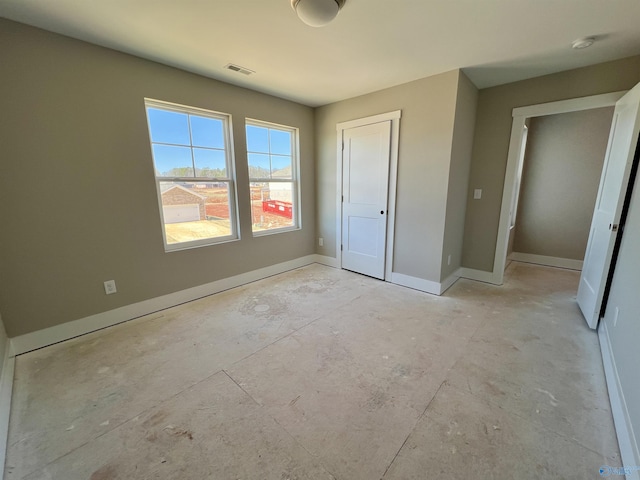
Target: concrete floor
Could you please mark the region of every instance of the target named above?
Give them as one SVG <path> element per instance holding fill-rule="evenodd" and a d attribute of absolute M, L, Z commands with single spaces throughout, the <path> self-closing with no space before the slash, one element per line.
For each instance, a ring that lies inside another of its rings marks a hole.
<path fill-rule="evenodd" d="M 332 268 L 312 265 L 21 356 L 17 357 L 5 479 L 278 479 L 496 479 L 597 478 L 600 465 L 621 465 L 596 334 L 587 328 L 575 303 L 579 273 L 512 262 L 502 287 L 461 279 L 441 298 Z"/>

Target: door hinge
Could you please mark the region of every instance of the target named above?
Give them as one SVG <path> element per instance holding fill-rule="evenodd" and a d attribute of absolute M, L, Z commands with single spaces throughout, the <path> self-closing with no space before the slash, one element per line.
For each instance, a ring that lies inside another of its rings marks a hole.
<path fill-rule="evenodd" d="M 344 196 L 343 195 L 341 196 L 342 202 L 344 202 Z"/>
<path fill-rule="evenodd" d="M 341 251 L 343 251 L 343 245 L 341 245 Z"/>

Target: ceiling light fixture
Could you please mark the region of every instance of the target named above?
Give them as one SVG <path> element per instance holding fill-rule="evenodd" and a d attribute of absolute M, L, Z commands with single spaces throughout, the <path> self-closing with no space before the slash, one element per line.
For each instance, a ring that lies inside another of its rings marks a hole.
<path fill-rule="evenodd" d="M 585 37 L 576 40 L 572 42 L 572 48 L 575 49 L 582 49 L 590 47 L 595 41 L 595 37 Z"/>
<path fill-rule="evenodd" d="M 344 5 L 347 0 L 291 0 L 291 5 L 299 18 L 306 24 L 313 27 L 321 27 L 331 22 L 337 15 L 340 10 Z"/>

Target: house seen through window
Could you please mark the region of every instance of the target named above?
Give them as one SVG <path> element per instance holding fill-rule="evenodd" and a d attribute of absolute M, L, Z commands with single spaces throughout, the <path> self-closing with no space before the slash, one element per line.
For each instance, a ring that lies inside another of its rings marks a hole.
<path fill-rule="evenodd" d="M 235 211 L 236 199 L 230 137 L 230 119 L 228 115 L 151 100 L 145 100 L 153 160 L 166 250 L 173 250 L 237 239 L 237 219 Z"/>
<path fill-rule="evenodd" d="M 246 127 L 248 168 L 251 194 L 252 230 L 255 235 L 299 228 L 298 161 L 298 129 L 247 119 Z"/>

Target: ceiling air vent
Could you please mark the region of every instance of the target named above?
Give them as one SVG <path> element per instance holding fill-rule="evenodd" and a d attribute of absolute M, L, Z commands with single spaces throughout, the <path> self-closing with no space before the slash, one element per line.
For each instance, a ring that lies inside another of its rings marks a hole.
<path fill-rule="evenodd" d="M 229 63 L 223 68 L 236 72 L 241 73 L 245 75 L 250 75 L 256 72 L 241 66 Z"/>

